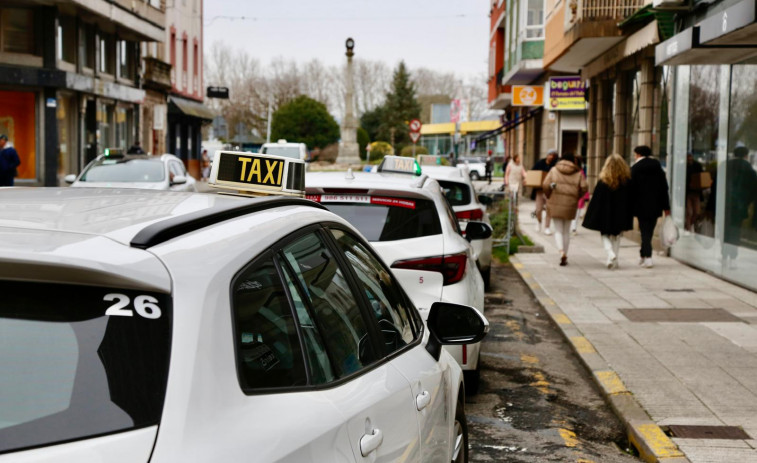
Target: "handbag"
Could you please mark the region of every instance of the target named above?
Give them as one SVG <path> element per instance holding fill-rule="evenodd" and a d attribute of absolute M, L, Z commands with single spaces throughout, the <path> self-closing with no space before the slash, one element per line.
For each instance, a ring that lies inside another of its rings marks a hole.
<path fill-rule="evenodd" d="M 676 243 L 679 238 L 679 231 L 677 226 L 670 215 L 667 215 L 663 221 L 662 227 L 660 235 L 661 244 L 663 248 L 667 249 L 671 247 Z"/>

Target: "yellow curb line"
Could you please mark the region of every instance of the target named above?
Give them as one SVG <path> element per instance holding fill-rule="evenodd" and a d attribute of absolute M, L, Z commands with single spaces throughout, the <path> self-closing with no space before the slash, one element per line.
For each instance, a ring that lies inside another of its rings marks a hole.
<path fill-rule="evenodd" d="M 570 339 L 574 346 L 577 352 L 581 354 L 589 354 L 598 353 L 589 340 L 582 336 L 577 336 L 575 337 L 571 337 Z"/>
<path fill-rule="evenodd" d="M 685 458 L 685 455 L 679 450 L 674 442 L 664 433 L 660 427 L 652 423 L 647 424 L 631 424 L 631 431 L 629 435 L 631 442 L 640 452 L 640 456 L 644 461 L 651 462 L 658 462 L 662 459 L 673 458 Z"/>
<path fill-rule="evenodd" d="M 605 371 L 593 371 L 594 374 L 606 392 L 611 395 L 625 393 L 629 392 L 618 375 L 613 371 L 607 370 Z"/>
<path fill-rule="evenodd" d="M 563 325 L 572 324 L 572 322 L 567 315 L 563 314 L 554 314 L 553 317 L 554 321 L 559 324 Z"/>

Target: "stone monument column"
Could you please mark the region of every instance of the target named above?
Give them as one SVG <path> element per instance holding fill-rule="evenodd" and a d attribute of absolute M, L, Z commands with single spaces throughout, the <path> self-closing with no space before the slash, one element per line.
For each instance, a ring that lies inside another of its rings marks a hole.
<path fill-rule="evenodd" d="M 346 80 L 345 105 L 345 112 L 341 127 L 341 140 L 339 146 L 338 156 L 336 162 L 343 164 L 360 164 L 359 149 L 357 141 L 357 135 L 358 121 L 354 114 L 354 85 L 352 63 L 354 45 L 354 41 L 351 37 L 346 40 L 347 55 Z"/>

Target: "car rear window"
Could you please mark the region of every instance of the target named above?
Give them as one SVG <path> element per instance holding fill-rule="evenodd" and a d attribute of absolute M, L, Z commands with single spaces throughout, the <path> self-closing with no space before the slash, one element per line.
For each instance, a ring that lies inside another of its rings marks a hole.
<path fill-rule="evenodd" d="M 162 411 L 168 371 L 170 340 L 170 297 L 166 294 L 111 288 L 56 284 L 0 281 L 0 393 L 0 453 L 80 439 L 157 424 Z"/>
<path fill-rule="evenodd" d="M 471 195 L 470 188 L 467 184 L 458 182 L 441 180 L 437 180 L 442 188 L 444 194 L 451 206 L 456 206 L 467 205 L 471 203 Z"/>
<path fill-rule="evenodd" d="M 296 159 L 300 159 L 300 150 L 298 147 L 276 146 L 271 146 L 267 147 L 263 147 L 260 153 L 268 154 L 285 157 Z"/>
<path fill-rule="evenodd" d="M 158 160 L 142 159 L 102 159 L 97 161 L 88 168 L 78 181 L 85 182 L 131 182 L 135 183 L 140 182 L 162 182 L 165 178 L 165 169 L 162 161 Z"/>
<path fill-rule="evenodd" d="M 391 241 L 435 235 L 442 233 L 439 215 L 432 200 L 404 198 L 371 196 L 355 197 L 341 201 L 338 195 L 331 196 L 323 195 L 318 199 L 330 210 L 346 220 L 360 231 L 368 241 Z"/>

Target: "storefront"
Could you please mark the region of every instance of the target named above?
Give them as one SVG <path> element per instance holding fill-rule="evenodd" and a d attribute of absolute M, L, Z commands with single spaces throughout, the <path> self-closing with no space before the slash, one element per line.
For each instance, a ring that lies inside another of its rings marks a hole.
<path fill-rule="evenodd" d="M 674 82 L 674 99 L 672 137 L 672 168 L 671 176 L 673 218 L 684 232 L 671 253 L 676 258 L 753 289 L 757 289 L 757 212 L 757 97 L 754 91 L 757 80 L 757 48 L 742 46 L 749 42 L 757 44 L 757 28 L 751 32 L 757 7 L 753 1 L 740 2 L 725 10 L 710 14 L 696 26 L 685 30 L 657 47 L 657 63 L 671 65 Z M 745 8 L 752 13 L 750 23 L 737 26 L 736 19 L 730 24 L 722 17 L 745 18 L 749 16 L 728 9 Z"/>

